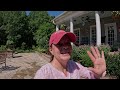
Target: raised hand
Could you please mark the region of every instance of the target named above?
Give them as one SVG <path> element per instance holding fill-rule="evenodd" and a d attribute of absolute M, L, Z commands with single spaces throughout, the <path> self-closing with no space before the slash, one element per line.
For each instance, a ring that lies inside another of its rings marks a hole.
<path fill-rule="evenodd" d="M 104 73 L 105 71 L 106 73 L 106 64 L 104 56 L 104 52 L 102 51 L 100 56 L 100 53 L 97 47 L 92 47 L 91 45 L 91 49 L 92 53 L 89 51 L 87 51 L 88 55 L 92 61 L 94 66 L 95 67 L 89 67 L 89 70 L 93 71 L 95 75 L 96 78 L 100 78 Z"/>

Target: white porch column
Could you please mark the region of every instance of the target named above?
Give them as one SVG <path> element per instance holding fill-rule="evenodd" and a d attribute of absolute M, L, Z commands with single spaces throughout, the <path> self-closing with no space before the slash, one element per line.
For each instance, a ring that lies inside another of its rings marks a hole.
<path fill-rule="evenodd" d="M 96 45 L 99 46 L 101 45 L 101 28 L 100 17 L 98 11 L 95 11 L 96 24 L 96 34 L 97 40 L 96 41 Z"/>
<path fill-rule="evenodd" d="M 70 18 L 70 32 L 74 33 L 73 28 L 73 20 L 74 19 Z"/>
<path fill-rule="evenodd" d="M 59 25 L 56 25 L 56 31 L 60 30 L 59 29 Z"/>
<path fill-rule="evenodd" d="M 73 20 L 74 19 L 70 18 L 70 32 L 74 33 L 74 32 L 73 29 L 74 31 L 73 24 Z M 73 48 L 73 43 L 71 43 L 71 44 Z"/>

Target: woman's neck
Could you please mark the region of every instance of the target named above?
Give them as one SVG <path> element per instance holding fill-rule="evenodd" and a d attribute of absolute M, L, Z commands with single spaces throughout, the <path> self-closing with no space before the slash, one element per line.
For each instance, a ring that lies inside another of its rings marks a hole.
<path fill-rule="evenodd" d="M 54 58 L 52 62 L 51 60 L 52 67 L 53 66 L 60 71 L 62 71 L 67 77 L 67 62 L 62 62 L 62 63 L 55 59 Z"/>

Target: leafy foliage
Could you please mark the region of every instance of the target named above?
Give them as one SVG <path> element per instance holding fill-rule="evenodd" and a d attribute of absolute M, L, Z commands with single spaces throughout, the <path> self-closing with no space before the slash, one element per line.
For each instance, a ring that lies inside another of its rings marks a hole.
<path fill-rule="evenodd" d="M 2 45 L 0 47 L 0 51 L 5 51 L 6 50 L 6 46 Z"/>
<path fill-rule="evenodd" d="M 88 51 L 90 50 L 90 46 L 88 45 L 82 45 L 78 47 L 74 46 L 73 47 L 73 51 L 71 57 L 72 59 L 76 61 L 81 63 L 83 65 L 88 67 L 93 66 L 93 64 L 88 55 L 87 52 Z M 99 52 L 104 51 L 105 55 L 105 58 L 107 56 L 111 49 L 109 45 L 102 45 L 99 47 L 97 48 L 101 51 Z"/>
<path fill-rule="evenodd" d="M 47 51 L 48 47 L 48 43 L 51 33 L 55 31 L 55 27 L 51 21 L 53 18 L 48 15 L 47 10 L 46 12 L 44 11 L 41 11 L 37 12 L 31 12 L 30 17 L 32 18 L 30 19 L 34 21 L 32 23 L 30 20 L 30 25 L 34 25 L 35 24 L 34 28 L 29 27 L 32 29 L 31 30 L 35 28 L 36 28 L 36 31 L 35 29 L 33 33 L 34 37 L 33 38 L 36 42 L 36 44 L 39 48 L 46 49 Z"/>
<path fill-rule="evenodd" d="M 117 51 L 118 51 L 118 50 L 120 47 L 120 42 L 115 41 L 113 45 L 112 47 L 111 45 L 111 50 L 112 52 Z"/>
<path fill-rule="evenodd" d="M 51 33 L 51 32 L 55 31 L 53 23 L 50 21 L 54 18 L 50 16 L 49 16 L 47 12 L 48 11 L 31 11 L 29 15 L 27 16 L 25 11 L 0 11 L 0 45 L 6 45 L 8 47 L 12 45 L 17 49 L 18 48 L 23 50 L 28 49 L 32 49 L 33 45 L 35 48 L 38 44 L 38 46 L 43 48 L 41 44 L 43 44 L 45 47 L 46 48 L 48 43 L 48 39 Z"/>
<path fill-rule="evenodd" d="M 107 73 L 110 75 L 115 76 L 120 79 L 120 52 L 119 54 L 109 55 L 107 55 L 106 60 L 107 69 Z"/>
<path fill-rule="evenodd" d="M 72 50 L 71 59 L 73 59 L 75 61 L 79 62 L 80 60 L 80 55 L 78 47 L 77 48 L 74 44 L 72 48 L 74 48 Z"/>
<path fill-rule="evenodd" d="M 42 24 L 36 32 L 35 34 L 35 38 L 33 39 L 35 39 L 37 44 L 40 48 L 44 48 L 44 49 L 48 47 L 48 44 L 50 36 L 53 31 L 55 31 L 54 28 L 54 26 L 53 25 L 49 23 L 44 23 L 46 24 Z"/>
<path fill-rule="evenodd" d="M 3 11 L 5 12 L 1 12 L 1 15 L 3 19 L 3 29 L 5 30 L 5 34 L 8 36 L 4 37 L 7 39 L 5 39 L 6 41 L 6 45 L 13 44 L 16 46 L 14 47 L 20 47 L 20 46 L 22 43 L 21 38 L 24 42 L 25 39 L 23 39 L 24 34 L 27 34 L 25 32 L 27 29 L 27 19 L 25 11 Z"/>
<path fill-rule="evenodd" d="M 87 50 L 90 50 L 90 46 L 88 45 L 83 45 L 78 47 L 74 46 L 73 47 L 73 51 L 71 57 L 74 61 L 80 62 L 83 66 L 90 67 L 88 66 L 93 66 L 93 64 L 89 57 L 87 53 Z"/>
<path fill-rule="evenodd" d="M 61 30 L 66 30 L 67 26 L 65 24 L 61 24 L 60 27 Z"/>
<path fill-rule="evenodd" d="M 93 66 L 93 64 L 88 55 L 87 52 L 88 51 L 90 50 L 90 46 L 88 45 L 81 45 L 79 48 L 80 55 L 81 61 L 82 59 L 81 64 L 82 64 L 87 67 Z"/>
<path fill-rule="evenodd" d="M 111 51 L 111 47 L 108 45 L 102 45 L 99 47 L 97 48 L 101 51 L 99 52 L 104 51 L 105 56 Z"/>

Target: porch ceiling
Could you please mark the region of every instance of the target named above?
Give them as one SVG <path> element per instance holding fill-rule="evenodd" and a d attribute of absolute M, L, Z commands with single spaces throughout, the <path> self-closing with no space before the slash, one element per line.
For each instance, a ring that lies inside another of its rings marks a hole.
<path fill-rule="evenodd" d="M 54 24 L 58 24 L 58 25 L 62 23 L 68 23 L 69 25 L 69 21 L 72 16 L 73 18 L 74 24 L 76 24 L 82 22 L 81 19 L 81 17 L 85 16 L 83 17 L 88 16 L 91 18 L 89 19 L 95 19 L 95 11 L 66 11 L 57 17 L 53 19 L 54 23 Z M 104 13 L 99 12 L 101 13 L 99 13 L 101 19 L 102 18 L 107 17 L 112 15 L 111 12 L 112 11 L 104 11 Z"/>
<path fill-rule="evenodd" d="M 67 21 L 71 20 L 69 19 L 73 17 L 74 18 L 76 18 L 85 14 L 87 14 L 93 11 L 64 11 L 66 12 L 62 12 L 64 13 L 62 14 L 57 17 L 53 19 L 53 23 L 56 24 L 60 24 L 66 21 Z"/>

